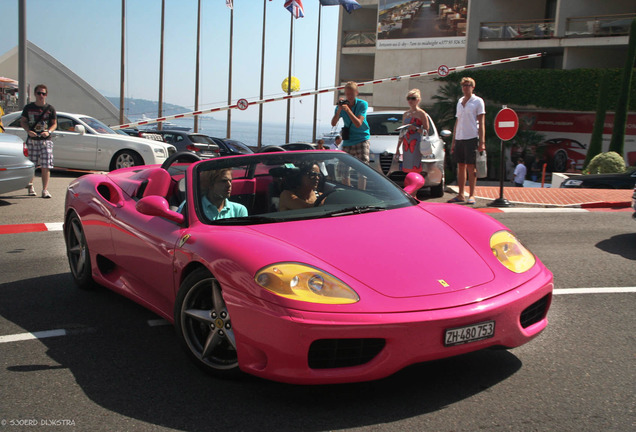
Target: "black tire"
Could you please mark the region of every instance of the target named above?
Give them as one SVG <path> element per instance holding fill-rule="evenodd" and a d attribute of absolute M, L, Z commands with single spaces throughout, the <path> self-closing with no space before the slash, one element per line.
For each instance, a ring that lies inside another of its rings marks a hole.
<path fill-rule="evenodd" d="M 222 290 L 217 280 L 204 268 L 199 268 L 188 275 L 182 283 L 175 302 L 174 311 L 174 319 L 177 336 L 182 346 L 188 355 L 196 365 L 207 373 L 222 378 L 235 378 L 241 375 L 239 368 L 231 320 L 222 296 Z"/>
<path fill-rule="evenodd" d="M 144 161 L 142 157 L 136 152 L 131 150 L 121 150 L 114 155 L 111 161 L 110 167 L 111 171 L 113 170 L 130 167 L 144 165 Z"/>
<path fill-rule="evenodd" d="M 442 179 L 442 181 L 439 185 L 430 187 L 430 197 L 433 198 L 440 198 L 444 196 L 445 187 L 445 183 Z"/>
<path fill-rule="evenodd" d="M 563 150 L 558 150 L 553 157 L 551 162 L 552 166 L 552 172 L 564 172 L 567 170 L 568 162 L 568 158 L 567 153 Z"/>
<path fill-rule="evenodd" d="M 90 255 L 82 224 L 77 214 L 72 213 L 68 219 L 66 225 L 66 230 L 65 235 L 67 254 L 72 277 L 76 285 L 81 289 L 87 290 L 95 288 L 95 284 L 92 278 L 92 271 Z"/>

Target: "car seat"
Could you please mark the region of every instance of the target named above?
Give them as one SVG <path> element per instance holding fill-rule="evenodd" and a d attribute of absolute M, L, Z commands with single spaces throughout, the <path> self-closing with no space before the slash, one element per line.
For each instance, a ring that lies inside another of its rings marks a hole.
<path fill-rule="evenodd" d="M 171 183 L 171 176 L 167 171 L 161 168 L 154 168 L 156 169 L 151 169 L 146 179 L 142 183 L 137 194 L 139 198 L 150 196 L 161 196 L 165 198 L 167 197 Z"/>

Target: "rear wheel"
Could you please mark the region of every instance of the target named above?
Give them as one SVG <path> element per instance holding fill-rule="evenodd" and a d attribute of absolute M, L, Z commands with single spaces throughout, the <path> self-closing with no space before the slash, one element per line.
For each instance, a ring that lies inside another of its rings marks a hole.
<path fill-rule="evenodd" d="M 72 276 L 75 283 L 80 289 L 90 289 L 94 287 L 94 282 L 92 278 L 90 255 L 85 236 L 82 224 L 77 214 L 73 213 L 69 218 L 67 222 L 66 235 L 66 239 L 67 255 Z"/>
<path fill-rule="evenodd" d="M 204 268 L 200 268 L 188 275 L 181 285 L 175 304 L 174 314 L 177 336 L 190 358 L 203 370 L 213 375 L 225 378 L 237 377 L 239 373 L 236 345 L 231 319 L 222 295 L 222 290 L 218 281 Z"/>
<path fill-rule="evenodd" d="M 553 172 L 564 172 L 567 170 L 568 162 L 568 158 L 567 153 L 563 150 L 558 150 L 553 157 L 552 164 Z"/>
<path fill-rule="evenodd" d="M 111 162 L 111 170 L 114 170 L 123 168 L 127 168 L 144 164 L 143 158 L 137 153 L 131 150 L 123 150 L 115 154 Z"/>

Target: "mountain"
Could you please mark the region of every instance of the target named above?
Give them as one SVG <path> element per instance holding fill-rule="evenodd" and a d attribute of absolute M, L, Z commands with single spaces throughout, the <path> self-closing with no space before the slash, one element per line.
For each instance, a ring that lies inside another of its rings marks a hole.
<path fill-rule="evenodd" d="M 130 98 L 125 98 L 126 114 L 129 118 L 135 118 L 140 117 L 145 114 L 147 117 L 154 118 L 157 116 L 158 110 L 158 102 L 144 99 Z M 163 105 L 163 111 L 164 115 L 173 115 L 193 111 L 189 108 L 164 102 Z M 106 97 L 109 101 L 115 105 L 115 107 L 119 109 L 119 97 Z M 208 117 L 209 120 L 212 117 Z"/>

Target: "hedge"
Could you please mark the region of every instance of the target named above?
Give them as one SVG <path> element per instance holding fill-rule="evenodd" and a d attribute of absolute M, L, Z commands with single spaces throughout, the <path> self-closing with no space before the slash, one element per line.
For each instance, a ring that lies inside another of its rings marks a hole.
<path fill-rule="evenodd" d="M 470 76 L 476 80 L 476 94 L 491 102 L 516 106 L 534 106 L 538 108 L 578 111 L 595 111 L 597 107 L 597 99 L 599 87 L 603 73 L 607 73 L 609 78 L 608 93 L 608 110 L 613 111 L 616 107 L 621 84 L 622 69 L 579 69 L 567 70 L 545 69 L 505 70 L 494 70 L 469 70 L 450 74 L 444 78 L 436 78 L 440 81 L 459 82 L 463 76 Z M 636 86 L 632 86 L 630 94 L 630 102 L 629 111 L 636 111 Z"/>

